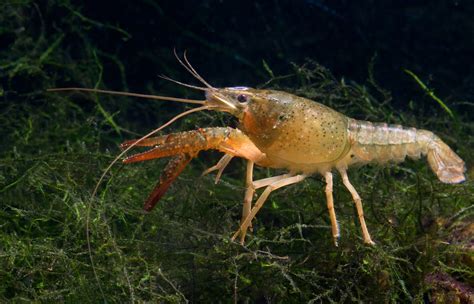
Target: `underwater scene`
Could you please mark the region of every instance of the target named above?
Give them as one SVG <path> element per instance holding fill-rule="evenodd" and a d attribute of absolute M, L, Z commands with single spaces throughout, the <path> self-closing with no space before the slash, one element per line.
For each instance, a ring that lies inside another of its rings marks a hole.
<path fill-rule="evenodd" d="M 266 1 L 204 0 L 200 1 L 140 0 L 134 1 L 2 0 L 0 6 L 0 303 L 464 303 L 474 303 L 474 2 L 465 0 L 423 1 L 270 0 Z"/>

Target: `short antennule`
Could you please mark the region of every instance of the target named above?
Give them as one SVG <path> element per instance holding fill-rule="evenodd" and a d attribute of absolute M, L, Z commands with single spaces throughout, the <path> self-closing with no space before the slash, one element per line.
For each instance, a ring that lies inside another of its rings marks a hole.
<path fill-rule="evenodd" d="M 163 79 L 180 85 L 186 87 L 203 91 L 207 91 L 208 89 L 209 88 L 200 87 L 192 85 L 175 80 L 167 76 L 163 75 L 161 75 L 157 76 Z"/>
<path fill-rule="evenodd" d="M 192 66 L 187 58 L 186 51 L 185 51 L 183 56 L 185 61 L 184 63 L 177 53 L 176 49 L 174 49 L 174 54 L 179 63 L 194 77 L 206 86 L 207 88 L 212 89 L 213 89 L 213 85 L 212 87 L 208 82 L 205 81 L 203 77 L 198 74 L 197 72 Z"/>

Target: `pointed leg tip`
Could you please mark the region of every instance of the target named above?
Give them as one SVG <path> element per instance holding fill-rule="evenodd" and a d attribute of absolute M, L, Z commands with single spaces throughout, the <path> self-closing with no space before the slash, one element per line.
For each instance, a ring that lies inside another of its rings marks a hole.
<path fill-rule="evenodd" d="M 375 246 L 376 244 L 375 242 L 370 239 L 366 240 L 364 240 L 364 243 L 367 245 L 371 246 Z"/>
<path fill-rule="evenodd" d="M 213 171 L 212 168 L 209 168 L 205 170 L 201 173 L 201 177 L 202 177 L 209 174 L 209 173 Z"/>
<path fill-rule="evenodd" d="M 245 236 L 246 234 L 241 232 L 240 228 L 239 230 L 237 230 L 231 238 L 231 241 L 234 242 L 235 242 L 238 236 L 240 236 L 240 240 L 239 241 L 240 245 L 242 245 L 242 247 L 245 243 Z"/>

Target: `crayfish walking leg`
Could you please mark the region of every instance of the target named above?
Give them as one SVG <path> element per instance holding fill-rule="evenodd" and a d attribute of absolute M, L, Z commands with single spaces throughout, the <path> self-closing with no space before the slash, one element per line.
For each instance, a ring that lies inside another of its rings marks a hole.
<path fill-rule="evenodd" d="M 326 172 L 324 175 L 326 183 L 326 188 L 325 190 L 327 203 L 327 207 L 329 212 L 331 223 L 333 240 L 335 246 L 338 246 L 338 238 L 340 237 L 339 228 L 334 207 L 333 190 L 333 176 L 331 172 Z"/>
<path fill-rule="evenodd" d="M 375 244 L 372 240 L 365 222 L 362 201 L 359 195 L 356 190 L 350 182 L 345 169 L 339 169 L 339 171 L 341 175 L 343 180 L 343 184 L 344 184 L 351 194 L 357 209 L 358 216 L 362 231 L 364 241 L 366 244 L 373 245 Z"/>
<path fill-rule="evenodd" d="M 244 242 L 246 233 L 252 220 L 258 212 L 265 202 L 271 192 L 282 187 L 300 182 L 307 176 L 305 175 L 297 175 L 289 176 L 285 174 L 285 175 L 280 176 L 267 179 L 272 181 L 271 182 L 260 196 L 256 202 L 250 213 L 246 218 L 239 228 L 232 237 L 234 241 L 236 237 L 240 235 L 241 237 L 240 243 L 243 244 Z"/>

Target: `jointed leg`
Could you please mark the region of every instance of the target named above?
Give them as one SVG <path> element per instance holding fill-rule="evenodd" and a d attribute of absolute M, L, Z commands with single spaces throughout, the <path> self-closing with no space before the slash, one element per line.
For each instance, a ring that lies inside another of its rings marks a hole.
<path fill-rule="evenodd" d="M 275 182 L 293 176 L 290 174 L 285 174 L 277 176 L 261 179 L 253 182 L 253 186 L 255 189 L 259 189 L 260 188 L 265 187 Z"/>
<path fill-rule="evenodd" d="M 266 200 L 272 191 L 282 187 L 302 181 L 307 175 L 299 175 L 287 177 L 284 174 L 279 180 L 275 181 L 268 185 L 255 204 L 250 213 L 246 218 L 237 231 L 233 234 L 232 241 L 239 235 L 241 235 L 241 243 L 243 244 L 245 238 L 246 232 L 248 228 L 250 223 L 255 216 L 263 205 Z"/>
<path fill-rule="evenodd" d="M 242 224 L 250 213 L 251 211 L 251 203 L 255 192 L 255 188 L 253 184 L 253 172 L 254 162 L 250 161 L 247 162 L 246 177 L 246 190 L 244 199 L 241 223 Z M 252 229 L 252 223 L 250 222 L 249 228 Z"/>
<path fill-rule="evenodd" d="M 373 245 L 375 244 L 372 240 L 369 233 L 365 222 L 363 208 L 361 199 L 359 195 L 356 190 L 350 182 L 348 178 L 347 173 L 345 169 L 339 169 L 339 171 L 341 175 L 343 180 L 343 184 L 344 184 L 351 194 L 355 203 L 359 219 L 363 235 L 364 242 L 368 244 Z"/>
<path fill-rule="evenodd" d="M 253 161 L 251 165 L 249 160 L 247 166 L 246 186 L 247 186 L 244 202 L 243 208 L 243 212 L 241 222 L 242 226 L 251 211 L 251 204 L 255 190 L 260 188 L 265 187 L 275 182 L 286 178 L 291 176 L 290 174 L 286 174 L 272 177 L 258 180 L 256 181 L 252 181 L 253 177 Z M 246 230 L 245 233 L 241 233 L 241 243 L 243 243 L 246 235 Z M 248 228 L 252 228 L 251 220 Z"/>
<path fill-rule="evenodd" d="M 241 221 L 242 226 L 245 220 L 251 212 L 251 204 L 255 190 L 260 188 L 265 187 L 277 181 L 287 178 L 291 176 L 290 174 L 286 174 L 262 179 L 256 181 L 252 181 L 253 177 L 253 161 L 251 165 L 249 160 L 247 166 L 247 171 L 246 182 L 247 188 L 245 196 L 243 209 L 243 213 Z M 245 242 L 246 230 L 243 234 L 242 232 L 240 241 L 243 245 L 244 240 Z M 252 232 L 252 220 L 248 227 Z M 251 168 L 248 167 L 251 166 Z"/>
<path fill-rule="evenodd" d="M 215 180 L 215 184 L 217 184 L 220 179 L 221 175 L 222 175 L 223 171 L 232 159 L 233 157 L 233 155 L 227 154 L 225 154 L 218 162 L 217 164 L 205 170 L 202 174 L 202 176 L 208 174 L 213 171 L 218 170 L 218 172 L 216 175 Z"/>
<path fill-rule="evenodd" d="M 334 208 L 333 193 L 333 177 L 331 172 L 326 172 L 324 175 L 326 182 L 326 188 L 325 190 L 327 202 L 327 207 L 329 212 L 331 223 L 333 240 L 335 246 L 338 246 L 338 239 L 340 235 L 339 231 L 339 227 L 337 221 L 335 212 Z"/>

